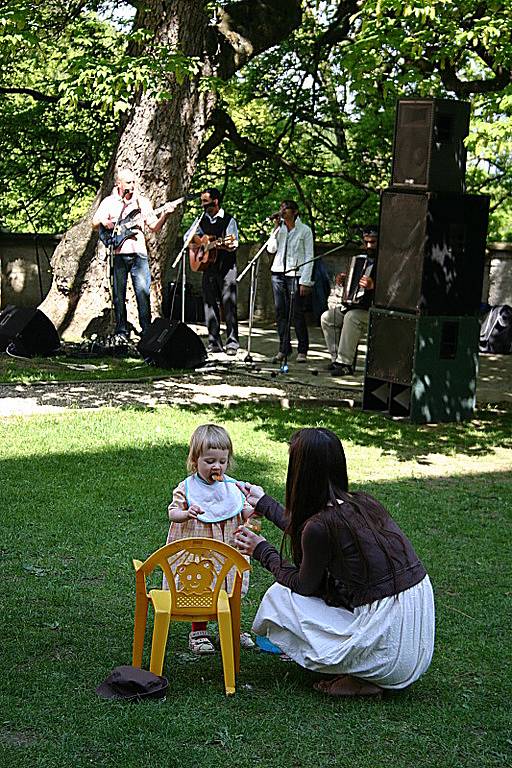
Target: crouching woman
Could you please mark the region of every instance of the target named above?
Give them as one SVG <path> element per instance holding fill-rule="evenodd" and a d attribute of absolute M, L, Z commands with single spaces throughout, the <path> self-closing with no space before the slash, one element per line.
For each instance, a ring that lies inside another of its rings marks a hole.
<path fill-rule="evenodd" d="M 277 580 L 264 595 L 253 624 L 255 633 L 265 636 L 285 654 L 306 669 L 326 674 L 326 678 L 315 684 L 315 689 L 334 696 L 381 695 L 384 689 L 403 689 L 414 683 L 429 667 L 433 653 L 435 621 L 433 592 L 429 578 L 411 543 L 383 506 L 367 493 L 349 493 L 346 462 L 342 444 L 335 434 L 325 429 L 301 429 L 292 436 L 290 446 L 285 509 L 259 487 L 248 483 L 239 485 L 257 514 L 263 516 L 284 531 L 283 543 L 289 543 L 292 562 L 285 561 L 280 553 L 260 535 L 241 527 L 235 536 L 241 553 L 255 557 Z"/>

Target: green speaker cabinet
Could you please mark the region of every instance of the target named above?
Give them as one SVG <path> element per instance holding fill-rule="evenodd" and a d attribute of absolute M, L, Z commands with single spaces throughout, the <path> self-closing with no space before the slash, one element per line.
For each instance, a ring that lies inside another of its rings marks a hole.
<path fill-rule="evenodd" d="M 460 421 L 472 418 L 475 409 L 478 360 L 479 323 L 477 317 L 432 316 L 416 315 L 371 308 L 369 320 L 368 345 L 363 396 L 363 411 L 387 411 L 390 415 L 408 417 L 412 423 L 430 423 Z"/>

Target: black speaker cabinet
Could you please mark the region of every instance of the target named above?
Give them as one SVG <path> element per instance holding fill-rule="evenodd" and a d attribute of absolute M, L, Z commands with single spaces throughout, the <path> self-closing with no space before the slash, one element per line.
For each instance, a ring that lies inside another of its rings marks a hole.
<path fill-rule="evenodd" d="M 55 353 L 60 348 L 60 340 L 56 328 L 47 316 L 38 309 L 24 307 L 18 308 L 9 304 L 0 314 L 0 352 L 4 352 L 9 345 L 13 345 L 13 353 L 25 357 L 30 357 L 39 355 L 44 356 Z"/>
<path fill-rule="evenodd" d="M 409 193 L 386 190 L 381 194 L 378 259 L 376 273 L 375 306 L 382 308 L 436 315 L 466 315 L 478 313 L 481 303 L 489 209 L 489 196 L 436 193 Z"/>
<path fill-rule="evenodd" d="M 156 318 L 142 336 L 138 346 L 139 351 L 144 358 L 151 361 L 160 367 L 168 369 L 178 368 L 185 369 L 196 368 L 202 366 L 206 360 L 207 354 L 203 343 L 198 335 L 190 328 L 181 322 L 173 323 L 168 318 Z"/>
<path fill-rule="evenodd" d="M 428 99 L 405 99 L 397 101 L 392 172 L 392 186 L 400 188 L 411 188 L 416 190 L 435 191 L 464 192 L 465 182 L 466 152 L 464 142 L 469 130 L 470 104 L 465 102 L 432 98 Z"/>
<path fill-rule="evenodd" d="M 441 317 L 417 316 L 372 308 L 369 314 L 368 347 L 363 396 L 363 410 L 385 411 L 394 416 L 407 416 L 414 423 L 430 423 L 459 421 L 471 418 L 475 408 L 478 358 L 479 323 L 477 317 Z"/>

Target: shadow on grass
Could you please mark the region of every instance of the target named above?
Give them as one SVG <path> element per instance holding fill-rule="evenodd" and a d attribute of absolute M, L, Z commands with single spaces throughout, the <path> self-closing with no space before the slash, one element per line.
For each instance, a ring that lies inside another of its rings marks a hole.
<path fill-rule="evenodd" d="M 512 448 L 512 409 L 500 405 L 476 411 L 474 420 L 460 423 L 422 425 L 412 424 L 406 420 L 389 418 L 384 415 L 343 408 L 309 407 L 283 409 L 279 405 L 259 404 L 238 404 L 231 407 L 194 405 L 195 413 L 214 413 L 218 420 L 229 426 L 229 421 L 254 422 L 256 431 L 262 432 L 277 442 L 286 443 L 295 430 L 305 427 L 325 427 L 334 431 L 342 441 L 348 440 L 362 446 L 377 447 L 401 461 L 414 459 L 427 463 L 426 456 L 431 453 L 450 455 L 456 453 L 471 456 L 482 456 L 493 452 L 496 447 Z"/>

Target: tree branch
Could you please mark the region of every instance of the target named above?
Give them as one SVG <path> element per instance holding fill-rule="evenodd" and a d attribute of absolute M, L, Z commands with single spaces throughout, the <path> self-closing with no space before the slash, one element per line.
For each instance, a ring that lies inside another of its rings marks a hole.
<path fill-rule="evenodd" d="M 302 167 L 287 160 L 273 148 L 269 149 L 254 142 L 239 133 L 233 120 L 224 110 L 217 108 L 212 115 L 212 120 L 216 127 L 216 131 L 223 132 L 225 137 L 230 139 L 236 148 L 253 161 L 260 161 L 269 160 L 278 165 L 293 179 L 296 186 L 298 185 L 297 176 L 307 176 L 315 178 L 322 178 L 343 179 L 355 187 L 366 192 L 375 192 L 376 190 L 363 183 L 358 179 L 346 173 L 334 171 L 319 171 Z"/>
<path fill-rule="evenodd" d="M 47 103 L 58 103 L 63 97 L 44 93 L 30 88 L 9 88 L 0 86 L 0 93 L 8 95 L 27 95 L 37 101 L 41 101 Z M 86 101 L 78 100 L 76 104 L 82 108 L 91 108 L 91 103 Z"/>
<path fill-rule="evenodd" d="M 216 43 L 219 47 L 219 75 L 224 79 L 228 79 L 253 57 L 279 43 L 301 24 L 302 16 L 300 0 L 244 0 L 242 2 L 233 3 L 218 10 L 217 22 L 215 26 L 216 34 Z"/>

